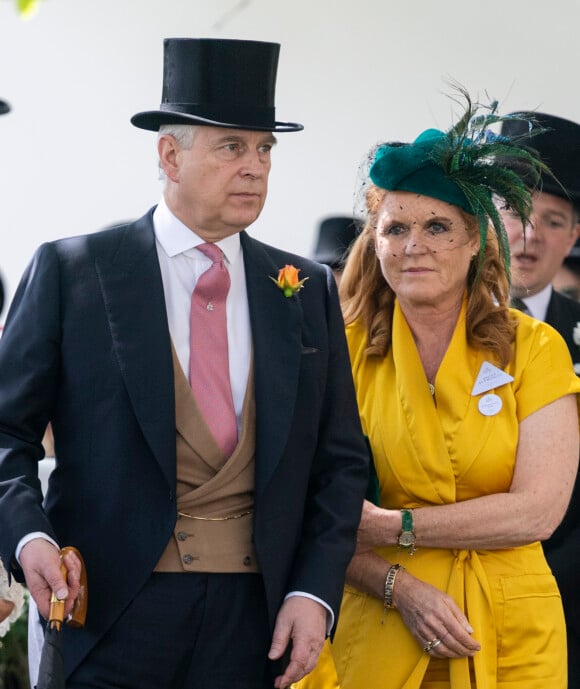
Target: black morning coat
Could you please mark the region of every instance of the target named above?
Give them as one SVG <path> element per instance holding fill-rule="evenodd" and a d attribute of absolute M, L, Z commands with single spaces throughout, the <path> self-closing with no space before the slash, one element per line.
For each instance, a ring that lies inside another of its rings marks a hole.
<path fill-rule="evenodd" d="M 176 436 L 173 369 L 169 329 L 152 222 L 152 210 L 138 221 L 93 234 L 46 243 L 39 248 L 23 277 L 10 307 L 0 347 L 0 556 L 20 581 L 23 575 L 13 559 L 17 542 L 29 532 L 45 531 L 60 544 L 78 547 L 88 569 L 88 619 L 84 630 L 65 629 L 64 647 L 66 670 L 69 675 L 144 585 L 172 534 L 176 519 Z M 327 602 L 338 616 L 346 567 L 352 555 L 367 479 L 367 455 L 360 426 L 335 281 L 326 267 L 266 245 L 241 232 L 252 332 L 257 416 L 254 537 L 272 625 L 286 592 L 305 591 Z M 57 459 L 43 509 L 37 469 L 44 429 L 52 421 Z M 271 280 L 285 264 L 294 264 L 308 280 L 301 292 L 287 298 Z"/>

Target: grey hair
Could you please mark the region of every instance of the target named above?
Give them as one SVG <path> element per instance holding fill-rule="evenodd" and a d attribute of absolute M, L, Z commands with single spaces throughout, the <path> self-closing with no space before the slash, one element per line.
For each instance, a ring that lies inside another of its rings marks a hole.
<path fill-rule="evenodd" d="M 160 126 L 158 133 L 158 141 L 163 135 L 171 135 L 182 149 L 189 150 L 192 146 L 195 134 L 198 128 L 198 125 L 182 124 L 164 124 Z M 160 161 L 158 161 L 159 177 L 160 180 L 165 180 L 166 177 L 161 165 Z"/>
<path fill-rule="evenodd" d="M 193 143 L 194 136 L 197 129 L 197 125 L 183 124 L 164 124 L 160 126 L 158 134 L 158 139 L 164 135 L 169 135 L 174 138 L 181 148 L 189 150 Z"/>

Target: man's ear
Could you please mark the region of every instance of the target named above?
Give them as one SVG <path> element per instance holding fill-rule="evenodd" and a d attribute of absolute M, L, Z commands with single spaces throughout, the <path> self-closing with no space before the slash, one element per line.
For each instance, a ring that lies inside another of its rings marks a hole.
<path fill-rule="evenodd" d="M 580 219 L 574 226 L 571 234 L 569 249 L 570 251 L 576 242 L 580 237 Z"/>
<path fill-rule="evenodd" d="M 174 137 L 167 134 L 160 137 L 157 145 L 158 149 L 159 163 L 167 178 L 173 182 L 177 182 L 179 178 L 179 167 L 178 154 L 180 149 Z"/>

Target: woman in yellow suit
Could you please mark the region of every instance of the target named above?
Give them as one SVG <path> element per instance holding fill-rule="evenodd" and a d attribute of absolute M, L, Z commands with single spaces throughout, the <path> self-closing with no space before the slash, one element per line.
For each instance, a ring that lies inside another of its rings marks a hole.
<path fill-rule="evenodd" d="M 577 470 L 579 450 L 577 394 L 580 390 L 565 343 L 553 328 L 507 307 L 509 256 L 502 225 L 496 211 L 497 193 L 526 223 L 531 198 L 521 180 L 491 155 L 519 156 L 533 174 L 541 168 L 533 155 L 486 131 L 486 124 L 499 118 L 493 107 L 482 117 L 467 98 L 467 113 L 448 133 L 429 129 L 411 144 L 384 144 L 374 152 L 366 196 L 368 220 L 348 259 L 341 287 L 347 332 L 361 418 L 373 456 L 377 479 L 378 504 L 365 501 L 357 553 L 351 563 L 336 636 L 324 651 L 317 669 L 298 686 L 308 689 L 566 689 L 565 624 L 557 585 L 545 560 L 540 541 L 550 535 L 565 514 Z"/>

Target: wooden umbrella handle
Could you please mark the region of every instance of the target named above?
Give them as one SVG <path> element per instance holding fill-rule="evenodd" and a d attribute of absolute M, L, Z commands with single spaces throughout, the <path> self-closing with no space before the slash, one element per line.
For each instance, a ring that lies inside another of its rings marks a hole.
<path fill-rule="evenodd" d="M 63 557 L 69 552 L 74 552 L 81 562 L 80 584 L 79 593 L 76 599 L 70 616 L 66 623 L 73 628 L 79 628 L 84 626 L 86 618 L 87 608 L 87 576 L 84 561 L 79 551 L 74 546 L 66 546 L 60 550 L 61 566 L 61 572 L 66 582 L 68 573 L 66 566 L 63 561 Z M 53 594 L 50 602 L 49 619 L 49 623 L 59 629 L 63 622 L 64 618 L 64 601 L 59 599 Z"/>

